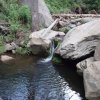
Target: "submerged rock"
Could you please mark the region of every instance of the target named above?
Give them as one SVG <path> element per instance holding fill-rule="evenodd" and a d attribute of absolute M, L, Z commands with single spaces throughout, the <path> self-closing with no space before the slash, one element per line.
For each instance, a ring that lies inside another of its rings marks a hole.
<path fill-rule="evenodd" d="M 69 31 L 66 35 L 63 41 L 57 51 L 58 55 L 59 53 L 63 58 L 70 59 L 68 58 L 72 59 L 75 59 L 80 58 L 89 54 L 94 51 L 97 44 L 100 40 L 100 20 L 93 20 L 95 21 L 91 21 L 87 23 L 74 28 Z"/>
<path fill-rule="evenodd" d="M 94 61 L 96 62 L 92 62 L 91 65 L 90 65 L 85 69 L 83 74 L 84 76 L 84 80 L 85 94 L 86 98 L 90 100 L 100 100 L 100 61 Z"/>

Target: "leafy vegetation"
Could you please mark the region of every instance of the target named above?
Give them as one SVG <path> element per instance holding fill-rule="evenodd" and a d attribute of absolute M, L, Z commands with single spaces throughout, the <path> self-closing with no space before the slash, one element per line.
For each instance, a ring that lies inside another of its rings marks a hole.
<path fill-rule="evenodd" d="M 62 61 L 63 60 L 59 57 L 55 55 L 54 54 L 53 60 L 52 58 L 53 63 L 58 64 L 60 64 Z"/>
<path fill-rule="evenodd" d="M 85 6 L 88 11 L 93 10 L 94 10 L 100 13 L 99 9 L 100 11 L 100 0 L 83 0 L 83 1 L 85 4 Z"/>
<path fill-rule="evenodd" d="M 9 34 L 5 35 L 3 33 L 3 37 L 2 41 L 3 43 L 2 42 L 0 46 L 1 51 L 3 51 L 3 46 L 1 45 L 3 45 L 4 42 L 12 41 L 14 41 L 16 38 L 16 34 L 22 32 L 24 33 L 24 37 L 26 38 L 27 37 L 26 33 L 29 33 L 31 28 L 31 12 L 28 6 L 26 5 L 20 5 L 18 2 L 18 0 L 0 0 L 0 21 L 3 21 L 8 23 L 9 25 L 8 27 L 10 31 L 9 30 Z M 25 53 L 29 53 L 29 49 L 28 51 L 26 48 L 24 43 L 24 48 L 22 48 L 20 53 L 22 53 L 22 51 Z M 23 39 L 25 40 L 27 39 Z"/>
<path fill-rule="evenodd" d="M 3 53 L 4 51 L 3 39 L 3 36 L 0 36 L 0 53 Z"/>
<path fill-rule="evenodd" d="M 28 48 L 27 45 L 29 38 L 28 40 L 28 36 L 26 36 L 24 42 L 23 41 L 23 46 L 20 47 L 16 49 L 16 53 L 23 55 L 27 54 L 28 55 L 32 52 L 31 48 Z"/>
<path fill-rule="evenodd" d="M 83 11 L 83 13 L 88 13 L 88 11 L 95 10 L 98 12 L 99 12 L 100 6 L 100 0 L 45 0 L 52 14 L 53 13 L 67 13 L 71 12 L 76 13 L 74 11 L 76 10 L 74 9 L 81 8 Z"/>

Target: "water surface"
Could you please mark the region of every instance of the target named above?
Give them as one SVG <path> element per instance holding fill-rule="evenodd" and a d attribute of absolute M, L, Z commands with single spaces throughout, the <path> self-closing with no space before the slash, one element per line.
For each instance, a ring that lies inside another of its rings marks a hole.
<path fill-rule="evenodd" d="M 83 87 L 82 78 L 78 76 L 74 69 L 70 66 L 72 65 L 63 64 L 59 65 L 53 65 L 51 61 L 42 62 L 38 61 L 38 59 L 37 57 L 29 56 L 15 56 L 17 55 L 13 56 L 15 59 L 11 61 L 7 62 L 0 62 L 0 97 L 4 99 L 5 100 L 85 100 L 84 95 L 84 91 Z"/>

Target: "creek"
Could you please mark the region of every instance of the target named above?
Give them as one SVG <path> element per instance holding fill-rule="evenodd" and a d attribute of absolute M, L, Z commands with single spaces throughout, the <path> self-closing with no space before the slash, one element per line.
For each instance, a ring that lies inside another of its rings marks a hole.
<path fill-rule="evenodd" d="M 59 65 L 54 65 L 51 61 L 46 59 L 41 61 L 42 60 L 38 60 L 38 58 L 34 56 L 27 56 L 9 55 L 12 56 L 16 59 L 6 62 L 0 62 L 0 97 L 4 100 L 85 100 L 84 95 L 84 91 L 82 77 L 78 76 L 73 65 L 74 64 L 69 64 L 63 63 Z"/>

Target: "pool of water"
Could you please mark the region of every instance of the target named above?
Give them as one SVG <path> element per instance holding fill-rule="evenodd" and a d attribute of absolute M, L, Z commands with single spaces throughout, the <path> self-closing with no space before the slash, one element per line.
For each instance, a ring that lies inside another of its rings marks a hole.
<path fill-rule="evenodd" d="M 71 65 L 64 64 L 58 65 L 53 65 L 51 61 L 45 62 L 40 62 L 37 57 L 29 56 L 22 56 L 12 55 L 15 59 L 12 60 L 7 62 L 0 62 L 0 97 L 4 100 L 86 100 L 84 97 L 84 90 L 83 86 L 82 77 L 79 77 L 75 71 L 76 70 L 72 67 L 70 67 Z"/>

